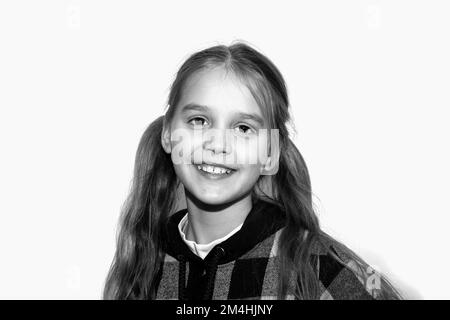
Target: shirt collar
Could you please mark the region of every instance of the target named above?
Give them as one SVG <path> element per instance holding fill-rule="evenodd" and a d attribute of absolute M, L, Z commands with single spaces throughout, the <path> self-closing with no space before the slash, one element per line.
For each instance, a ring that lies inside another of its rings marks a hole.
<path fill-rule="evenodd" d="M 224 241 L 229 238 L 241 229 L 244 223 L 242 223 L 231 231 L 226 235 L 218 239 L 212 241 L 206 244 L 198 244 L 194 241 L 187 239 L 185 234 L 189 222 L 188 217 L 188 213 L 186 213 L 178 225 L 178 229 L 182 239 L 185 242 L 192 252 L 201 258 L 204 259 L 214 246 Z"/>
<path fill-rule="evenodd" d="M 285 213 L 278 204 L 259 199 L 254 202 L 251 210 L 240 229 L 219 244 L 225 250 L 225 255 L 220 258 L 219 264 L 222 264 L 234 261 L 257 245 L 257 244 L 273 234 L 285 225 Z M 209 260 L 209 254 L 203 259 L 191 251 L 188 245 L 183 239 L 178 227 L 181 220 L 187 215 L 187 208 L 178 211 L 169 217 L 168 223 L 165 226 L 165 230 L 162 241 L 164 250 L 173 257 L 184 256 L 189 260 L 201 262 Z"/>

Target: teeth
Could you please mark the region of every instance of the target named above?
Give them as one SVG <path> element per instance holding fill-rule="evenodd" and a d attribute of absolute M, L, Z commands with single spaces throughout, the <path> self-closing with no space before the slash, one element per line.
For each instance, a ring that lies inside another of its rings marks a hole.
<path fill-rule="evenodd" d="M 209 165 L 197 165 L 198 169 L 209 173 L 216 174 L 228 174 L 232 171 L 222 168 Z"/>

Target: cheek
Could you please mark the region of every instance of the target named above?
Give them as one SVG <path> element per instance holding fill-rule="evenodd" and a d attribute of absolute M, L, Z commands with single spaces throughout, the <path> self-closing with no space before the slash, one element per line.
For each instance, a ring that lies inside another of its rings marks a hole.
<path fill-rule="evenodd" d="M 192 134 L 192 137 L 190 143 L 191 160 L 195 163 L 201 163 L 204 159 L 203 149 L 204 139 L 200 130 Z"/>
<path fill-rule="evenodd" d="M 265 157 L 267 153 L 267 149 L 264 144 L 261 144 L 257 138 L 253 139 L 243 139 L 237 142 L 235 146 L 235 152 L 238 163 L 242 165 L 246 165 L 257 166 L 264 162 Z"/>
<path fill-rule="evenodd" d="M 201 144 L 192 131 L 179 129 L 175 131 L 177 132 L 172 134 L 172 138 L 171 142 L 172 150 L 171 155 L 172 161 L 174 165 L 188 164 L 192 164 L 192 154 Z"/>

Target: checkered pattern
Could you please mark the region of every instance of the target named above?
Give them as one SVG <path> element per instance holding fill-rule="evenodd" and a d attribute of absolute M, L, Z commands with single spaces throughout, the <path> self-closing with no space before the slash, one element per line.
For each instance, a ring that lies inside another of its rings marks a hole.
<path fill-rule="evenodd" d="M 277 256 L 278 239 L 283 229 L 279 229 L 242 256 L 233 261 L 218 265 L 213 292 L 213 298 L 222 300 L 231 299 L 277 299 L 277 287 L 278 281 Z M 346 299 L 377 299 L 376 293 L 370 285 L 369 276 L 364 272 L 343 252 L 338 250 L 329 243 L 328 247 L 316 246 L 313 250 L 313 254 L 318 256 L 316 268 L 321 290 L 319 299 L 323 300 Z M 166 253 L 157 294 L 157 299 L 178 299 L 178 283 L 179 261 L 172 256 Z M 294 284 L 292 279 L 286 299 L 294 299 Z M 189 262 L 186 270 L 189 274 Z"/>

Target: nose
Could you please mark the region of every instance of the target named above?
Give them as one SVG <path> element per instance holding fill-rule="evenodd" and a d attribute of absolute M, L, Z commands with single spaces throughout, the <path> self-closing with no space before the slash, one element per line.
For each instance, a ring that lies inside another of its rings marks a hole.
<path fill-rule="evenodd" d="M 227 137 L 227 130 L 211 130 L 205 138 L 203 145 L 203 148 L 206 150 L 211 151 L 216 154 L 224 153 L 228 155 L 231 151 L 229 140 Z"/>

